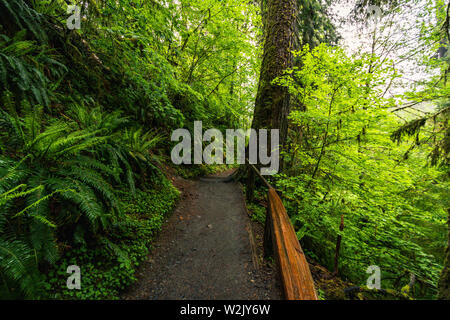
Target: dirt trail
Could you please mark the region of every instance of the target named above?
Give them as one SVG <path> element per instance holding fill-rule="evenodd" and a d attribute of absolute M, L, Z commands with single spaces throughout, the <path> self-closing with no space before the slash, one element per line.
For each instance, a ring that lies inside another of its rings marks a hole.
<path fill-rule="evenodd" d="M 260 247 L 252 247 L 250 239 L 251 229 L 256 231 L 256 243 L 261 242 L 261 232 L 247 216 L 244 205 L 242 192 L 238 184 L 209 178 L 196 181 L 177 179 L 174 184 L 182 191 L 182 199 L 155 241 L 153 250 L 138 272 L 138 282 L 122 295 L 122 299 L 281 299 L 281 291 L 277 274 L 267 263 L 260 263 L 260 267 L 255 269 L 252 259 L 261 255 Z"/>

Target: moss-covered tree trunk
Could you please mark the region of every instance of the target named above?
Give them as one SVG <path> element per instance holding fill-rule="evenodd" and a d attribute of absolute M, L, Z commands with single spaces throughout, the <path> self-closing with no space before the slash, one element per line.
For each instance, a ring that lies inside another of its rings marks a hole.
<path fill-rule="evenodd" d="M 297 0 L 267 0 L 267 4 L 264 30 L 265 34 L 264 49 L 254 113 L 252 128 L 258 129 L 262 128 L 275 129 L 280 129 L 280 143 L 285 144 L 287 133 L 287 116 L 289 112 L 289 95 L 286 87 L 271 84 L 275 78 L 282 75 L 285 70 L 292 67 L 293 61 L 292 51 L 294 47 L 296 31 L 296 21 L 298 13 Z"/>
<path fill-rule="evenodd" d="M 257 129 L 265 128 L 270 129 L 279 129 L 280 137 L 280 147 L 285 145 L 286 141 L 288 124 L 287 117 L 289 113 L 289 96 L 287 88 L 282 86 L 272 84 L 273 80 L 282 75 L 285 70 L 293 66 L 293 57 L 292 52 L 296 37 L 296 31 L 298 11 L 298 4 L 297 0 L 266 0 L 266 5 L 264 9 L 264 46 L 262 62 L 253 118 L 252 128 Z M 247 170 L 248 174 L 247 185 L 247 199 L 252 202 L 255 179 L 255 176 L 252 170 Z M 280 168 L 282 168 L 282 161 L 280 161 Z"/>
<path fill-rule="evenodd" d="M 448 219 L 447 223 L 448 229 L 448 242 L 445 254 L 445 257 L 444 268 L 441 274 L 438 287 L 439 288 L 438 295 L 438 299 L 450 300 L 450 209 L 448 209 Z"/>
<path fill-rule="evenodd" d="M 286 87 L 271 84 L 273 80 L 282 75 L 285 70 L 293 66 L 293 58 L 292 51 L 294 47 L 296 32 L 296 22 L 298 14 L 298 5 L 297 0 L 266 0 L 266 4 L 264 10 L 264 48 L 258 88 L 252 124 L 252 128 L 257 129 L 263 128 L 280 130 L 280 146 L 285 145 L 287 134 L 287 117 L 289 113 L 289 95 Z M 252 201 L 253 195 L 255 177 L 252 171 L 248 169 L 247 192 L 248 201 Z M 282 163 L 280 160 L 280 166 L 282 169 Z"/>

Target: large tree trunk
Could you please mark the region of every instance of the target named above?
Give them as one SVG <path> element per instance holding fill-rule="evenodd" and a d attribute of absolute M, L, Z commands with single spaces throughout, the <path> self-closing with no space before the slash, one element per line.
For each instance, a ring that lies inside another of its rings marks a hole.
<path fill-rule="evenodd" d="M 447 223 L 448 229 L 448 242 L 445 254 L 445 257 L 444 268 L 441 274 L 438 287 L 439 288 L 438 295 L 438 299 L 449 300 L 450 300 L 450 209 L 448 209 L 448 219 Z"/>
<path fill-rule="evenodd" d="M 289 112 L 289 95 L 286 87 L 275 85 L 271 83 L 275 78 L 282 75 L 285 70 L 292 67 L 293 63 L 293 58 L 292 51 L 294 48 L 296 29 L 296 21 L 298 13 L 297 0 L 267 0 L 267 9 L 265 21 L 265 34 L 264 51 L 261 68 L 258 89 L 255 106 L 252 128 L 258 129 L 262 128 L 275 129 L 280 129 L 280 144 L 282 145 L 286 142 L 287 130 L 287 116 Z"/>
<path fill-rule="evenodd" d="M 296 24 L 298 13 L 298 5 L 297 0 L 267 0 L 264 12 L 264 50 L 256 99 L 252 125 L 252 128 L 257 129 L 265 128 L 270 129 L 279 129 L 280 137 L 280 148 L 286 144 L 288 124 L 287 117 L 289 113 L 289 96 L 287 88 L 282 86 L 272 84 L 273 80 L 282 75 L 285 70 L 293 67 L 293 57 L 292 52 L 296 39 Z M 251 202 L 253 197 L 254 181 L 254 175 L 248 169 L 247 194 Z M 280 170 L 284 165 L 280 160 Z"/>

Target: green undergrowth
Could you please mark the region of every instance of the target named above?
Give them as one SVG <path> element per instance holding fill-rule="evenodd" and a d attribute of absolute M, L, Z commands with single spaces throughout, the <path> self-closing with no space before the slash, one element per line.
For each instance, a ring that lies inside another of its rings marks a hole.
<path fill-rule="evenodd" d="M 197 165 L 180 165 L 175 167 L 176 174 L 180 176 L 185 179 L 193 179 L 199 177 L 213 174 L 221 172 L 226 170 L 230 168 L 230 166 L 224 164 L 220 165 L 220 164 L 209 165 L 203 164 Z"/>
<path fill-rule="evenodd" d="M 135 281 L 135 272 L 146 257 L 156 234 L 160 231 L 165 220 L 173 208 L 179 196 L 179 192 L 166 178 L 161 178 L 161 181 L 150 186 L 145 186 L 144 190 L 137 189 L 134 196 L 128 191 L 124 189 L 119 192 L 119 197 L 123 206 L 124 214 L 124 220 L 114 225 L 109 234 L 90 243 L 83 241 L 73 246 L 65 252 L 59 262 L 53 268 L 48 271 L 46 281 L 46 289 L 50 298 L 63 299 L 118 299 L 121 291 L 125 289 Z M 66 282 L 69 275 L 66 271 L 69 265 L 76 265 L 80 267 L 81 273 L 81 290 L 68 290 Z"/>
<path fill-rule="evenodd" d="M 297 237 L 301 244 L 310 266 L 310 271 L 313 276 L 319 300 L 409 300 L 413 299 L 410 288 L 406 285 L 399 290 L 388 288 L 383 288 L 379 290 L 368 288 L 360 282 L 360 286 L 350 281 L 345 275 L 340 274 L 337 276 L 332 273 L 332 268 L 327 269 L 327 266 L 322 263 L 318 263 L 321 257 L 316 246 L 311 246 L 311 242 L 304 239 L 309 240 L 311 236 L 302 228 L 295 225 L 296 219 L 292 215 L 293 210 L 292 203 L 293 200 L 287 200 L 282 196 L 283 203 L 285 206 L 293 224 L 296 228 Z M 246 206 L 252 220 L 257 222 L 264 226 L 265 225 L 267 200 L 267 189 L 260 186 L 254 189 L 253 200 L 251 202 L 246 199 Z M 267 257 L 268 261 L 273 261 L 273 257 Z M 246 195 L 246 188 L 243 186 L 244 195 Z M 330 245 L 334 249 L 332 242 Z"/>
<path fill-rule="evenodd" d="M 368 286 L 358 286 L 335 275 L 328 269 L 315 262 L 319 259 L 314 250 L 307 247 L 302 247 L 310 264 L 310 271 L 313 276 L 318 297 L 319 300 L 409 300 L 413 298 L 409 295 L 409 288 L 406 287 L 399 291 L 391 289 L 383 289 L 379 290 L 366 288 Z M 266 217 L 266 190 L 263 188 L 256 188 L 254 191 L 254 199 L 252 202 L 246 201 L 247 208 L 252 220 L 259 223 L 264 226 Z M 297 230 L 297 238 L 301 241 L 305 235 L 303 229 Z M 268 257 L 267 260 L 273 263 L 273 257 Z M 285 205 L 289 206 L 285 200 Z M 245 193 L 245 185 L 244 187 L 244 195 Z"/>
<path fill-rule="evenodd" d="M 249 203 L 248 205 L 247 203 L 247 208 L 251 215 L 251 219 L 260 223 L 263 225 L 264 225 L 266 216 L 266 210 L 263 206 L 253 203 Z"/>
<path fill-rule="evenodd" d="M 263 225 L 265 224 L 266 214 L 266 208 L 264 203 L 267 198 L 267 189 L 264 187 L 259 187 L 254 190 L 254 198 L 252 202 L 246 199 L 246 206 L 252 220 L 258 222 Z M 243 185 L 243 192 L 246 197 L 247 194 L 246 187 L 247 186 Z"/>
<path fill-rule="evenodd" d="M 253 75 L 259 60 L 253 53 L 252 39 L 234 27 L 234 23 L 247 24 L 249 13 L 233 2 L 227 2 L 227 9 L 193 34 L 185 25 L 202 25 L 204 1 L 191 2 L 183 8 L 183 15 L 172 16 L 179 4 L 169 2 L 166 6 L 154 1 L 120 2 L 110 0 L 99 2 L 76 0 L 72 4 L 81 6 L 82 29 L 67 30 L 68 3 L 62 0 L 48 1 L 0 0 L 0 299 L 114 299 L 133 279 L 134 271 L 147 252 L 153 238 L 173 206 L 176 193 L 167 181 L 158 178 L 163 163 L 170 163 L 170 151 L 175 144 L 170 138 L 172 131 L 182 128 L 193 131 L 194 121 L 202 121 L 203 129 L 245 127 L 250 115 L 247 107 L 253 99 L 254 85 L 242 85 Z M 67 268 L 70 264 L 81 267 L 81 290 L 66 290 Z M 184 177 L 189 178 L 216 172 L 211 168 L 193 166 L 179 169 Z M 212 1 L 213 12 L 223 6 L 224 2 Z M 192 58 L 199 55 L 205 57 L 191 66 Z M 214 54 L 205 55 L 211 46 L 216 48 Z M 130 17 L 137 18 L 130 25 Z M 239 78 L 233 75 L 239 70 Z"/>

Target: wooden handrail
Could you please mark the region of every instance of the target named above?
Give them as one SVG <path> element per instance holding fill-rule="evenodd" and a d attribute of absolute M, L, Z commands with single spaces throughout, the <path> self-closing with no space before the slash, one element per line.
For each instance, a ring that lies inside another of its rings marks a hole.
<path fill-rule="evenodd" d="M 269 189 L 273 188 L 267 180 L 262 176 L 258 170 L 253 164 L 249 164 L 254 171 L 263 182 Z"/>
<path fill-rule="evenodd" d="M 265 249 L 271 244 L 279 265 L 284 292 L 284 295 L 287 300 L 317 300 L 317 295 L 315 290 L 314 283 L 306 258 L 299 242 L 292 224 L 283 204 L 275 189 L 262 177 L 254 166 L 250 165 L 252 168 L 268 187 L 268 205 L 265 229 L 264 244 Z"/>
<path fill-rule="evenodd" d="M 298 240 L 290 219 L 282 202 L 275 190 L 272 187 L 268 192 L 269 205 L 268 210 L 270 224 L 271 232 L 272 243 L 277 260 L 279 264 L 281 276 L 283 284 L 285 297 L 288 300 L 317 300 L 317 297 L 312 276 L 306 258 Z"/>

